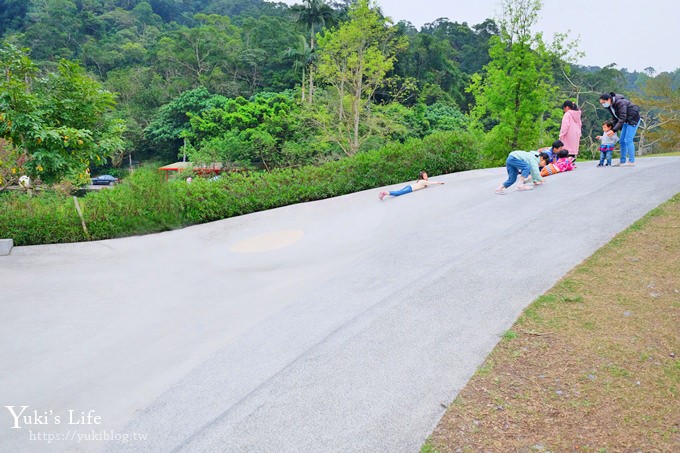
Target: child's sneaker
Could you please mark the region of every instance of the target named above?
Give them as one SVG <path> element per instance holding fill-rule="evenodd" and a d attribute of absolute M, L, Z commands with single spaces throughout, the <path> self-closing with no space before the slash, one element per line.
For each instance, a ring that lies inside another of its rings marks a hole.
<path fill-rule="evenodd" d="M 597 165 L 597 167 L 603 167 L 604 165 L 600 163 L 600 164 Z"/>
<path fill-rule="evenodd" d="M 506 193 L 505 189 L 504 188 L 500 188 L 495 190 L 495 194 L 501 195 L 505 195 Z"/>
<path fill-rule="evenodd" d="M 381 202 L 388 193 L 384 191 L 381 191 L 379 194 L 379 200 L 380 198 Z"/>

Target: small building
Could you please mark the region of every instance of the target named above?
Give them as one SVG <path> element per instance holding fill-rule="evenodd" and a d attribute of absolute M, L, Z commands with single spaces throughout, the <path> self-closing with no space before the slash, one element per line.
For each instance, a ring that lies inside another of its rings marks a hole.
<path fill-rule="evenodd" d="M 165 180 L 168 180 L 172 172 L 178 172 L 190 170 L 199 175 L 218 175 L 223 171 L 223 167 L 222 163 L 214 163 L 206 165 L 204 164 L 195 166 L 190 162 L 177 162 L 159 168 L 159 171 L 165 171 Z"/>

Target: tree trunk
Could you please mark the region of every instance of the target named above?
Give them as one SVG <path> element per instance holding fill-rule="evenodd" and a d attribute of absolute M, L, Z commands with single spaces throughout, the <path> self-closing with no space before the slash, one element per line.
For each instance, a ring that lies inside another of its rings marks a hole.
<path fill-rule="evenodd" d="M 360 124 L 361 104 L 361 99 L 363 87 L 363 81 L 360 75 L 364 73 L 363 68 L 361 68 L 359 72 L 360 76 L 356 79 L 355 91 L 353 94 L 353 113 L 353 127 L 352 150 L 353 154 L 357 152 L 359 147 L 359 128 Z"/>
<path fill-rule="evenodd" d="M 313 64 L 310 64 L 309 73 L 309 90 L 308 95 L 310 105 L 313 103 L 313 93 L 314 89 L 313 80 Z M 314 27 L 312 24 L 311 28 L 310 45 L 310 55 L 313 55 L 315 45 L 314 34 Z"/>
<path fill-rule="evenodd" d="M 302 102 L 305 102 L 306 99 L 305 94 L 306 76 L 306 73 L 304 68 L 303 66 L 302 74 L 301 93 L 301 98 Z"/>

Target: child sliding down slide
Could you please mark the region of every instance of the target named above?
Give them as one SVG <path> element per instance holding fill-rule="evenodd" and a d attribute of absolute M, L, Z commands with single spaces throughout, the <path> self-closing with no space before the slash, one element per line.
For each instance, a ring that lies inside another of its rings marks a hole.
<path fill-rule="evenodd" d="M 441 185 L 445 183 L 443 182 L 431 181 L 428 179 L 428 175 L 425 171 L 421 171 L 419 175 L 419 179 L 414 183 L 406 186 L 400 190 L 396 191 L 381 191 L 379 194 L 379 199 L 382 200 L 389 195 L 395 197 L 399 196 L 419 190 L 420 190 L 432 185 Z"/>

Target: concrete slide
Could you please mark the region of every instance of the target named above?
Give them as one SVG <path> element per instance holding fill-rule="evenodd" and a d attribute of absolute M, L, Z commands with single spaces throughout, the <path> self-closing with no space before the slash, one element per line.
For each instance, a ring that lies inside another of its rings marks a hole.
<path fill-rule="evenodd" d="M 447 184 L 379 202 L 379 188 L 316 202 L 306 203 L 154 235 L 88 243 L 18 247 L 0 259 L 0 452 L 98 451 L 167 452 L 417 452 L 449 404 L 524 308 L 584 259 L 640 217 L 680 191 L 680 157 L 639 158 L 635 167 L 597 168 L 594 162 L 580 162 L 573 172 L 551 176 L 536 190 L 496 195 L 493 190 L 507 177 L 503 167 L 431 177 Z"/>

